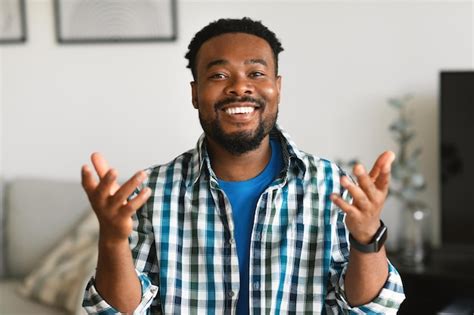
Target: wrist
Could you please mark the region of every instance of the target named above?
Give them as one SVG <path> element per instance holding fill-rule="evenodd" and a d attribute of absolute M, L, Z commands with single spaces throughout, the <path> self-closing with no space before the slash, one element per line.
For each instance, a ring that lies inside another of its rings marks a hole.
<path fill-rule="evenodd" d="M 351 247 L 356 249 L 357 251 L 365 253 L 374 253 L 380 251 L 384 244 L 386 240 L 387 236 L 387 228 L 381 219 L 380 221 L 380 225 L 376 232 L 375 232 L 367 243 L 363 243 L 358 239 L 357 239 L 349 232 L 349 240 Z"/>
<path fill-rule="evenodd" d="M 99 241 L 98 239 L 99 247 L 104 248 L 115 248 L 123 246 L 129 246 L 129 241 L 128 237 L 124 238 L 125 237 L 119 237 L 105 233 L 100 232 L 99 237 Z"/>
<path fill-rule="evenodd" d="M 376 223 L 368 225 L 364 225 L 365 228 L 363 230 L 355 231 L 349 231 L 353 239 L 362 244 L 367 244 L 371 243 L 375 235 L 382 224 L 381 220 L 377 220 Z"/>

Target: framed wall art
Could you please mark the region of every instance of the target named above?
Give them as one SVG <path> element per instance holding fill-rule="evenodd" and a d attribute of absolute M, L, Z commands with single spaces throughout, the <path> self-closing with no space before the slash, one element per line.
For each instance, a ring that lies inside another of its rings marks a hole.
<path fill-rule="evenodd" d="M 26 23 L 26 15 L 25 0 L 0 0 L 0 44 L 14 43 L 18 43 L 25 42 L 27 38 Z"/>
<path fill-rule="evenodd" d="M 177 36 L 177 25 L 176 0 L 54 0 L 56 35 L 57 41 L 64 44 L 83 43 L 109 43 L 174 41 Z"/>

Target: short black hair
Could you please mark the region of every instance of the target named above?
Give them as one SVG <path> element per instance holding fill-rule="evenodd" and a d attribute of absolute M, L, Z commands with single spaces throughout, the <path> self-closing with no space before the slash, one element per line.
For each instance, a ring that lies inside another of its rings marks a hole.
<path fill-rule="evenodd" d="M 196 33 L 188 46 L 188 51 L 185 56 L 188 61 L 187 69 L 189 67 L 195 80 L 197 76 L 195 63 L 197 54 L 204 42 L 216 36 L 228 33 L 245 33 L 257 36 L 265 40 L 270 46 L 273 52 L 275 63 L 275 73 L 278 74 L 278 54 L 284 50 L 279 40 L 274 33 L 259 21 L 255 21 L 247 17 L 240 19 L 222 19 L 212 22 Z"/>

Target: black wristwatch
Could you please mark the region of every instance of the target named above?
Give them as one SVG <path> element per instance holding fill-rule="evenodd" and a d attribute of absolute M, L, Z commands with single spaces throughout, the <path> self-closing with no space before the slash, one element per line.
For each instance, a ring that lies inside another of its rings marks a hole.
<path fill-rule="evenodd" d="M 349 237 L 350 245 L 357 250 L 364 253 L 375 253 L 379 251 L 381 249 L 385 242 L 387 238 L 387 228 L 383 222 L 384 221 L 380 220 L 380 224 L 381 224 L 379 228 L 375 234 L 370 244 L 362 244 L 352 237 L 352 236 L 349 232 Z"/>

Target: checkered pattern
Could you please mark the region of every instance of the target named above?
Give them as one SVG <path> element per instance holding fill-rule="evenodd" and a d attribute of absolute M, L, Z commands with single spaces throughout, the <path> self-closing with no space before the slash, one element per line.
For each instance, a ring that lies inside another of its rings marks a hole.
<path fill-rule="evenodd" d="M 249 279 L 250 287 L 250 314 L 394 314 L 404 298 L 402 283 L 398 273 L 389 262 L 389 278 L 380 293 L 370 304 L 352 308 L 346 301 L 344 290 L 344 278 L 349 255 L 348 233 L 344 223 L 344 213 L 330 201 L 330 193 L 339 193 L 348 201 L 350 197 L 340 184 L 341 169 L 333 163 L 299 151 L 287 135 L 277 127 L 270 135 L 281 142 L 285 168 L 277 179 L 267 188 L 258 201 L 251 238 L 250 267 Z M 154 285 L 142 287 L 143 298 L 141 306 L 151 304 L 149 308 L 141 307 L 134 314 L 235 314 L 239 290 L 239 272 L 230 202 L 219 187 L 217 179 L 211 168 L 203 135 L 194 149 L 184 153 L 168 164 L 151 167 L 146 185 L 153 190 L 152 196 L 136 214 L 134 231 L 130 239 L 137 272 Z M 90 313 L 102 313 L 117 312 L 101 299 L 91 283 L 87 290 L 84 303 Z M 152 290 L 158 291 L 157 295 L 151 294 Z"/>

